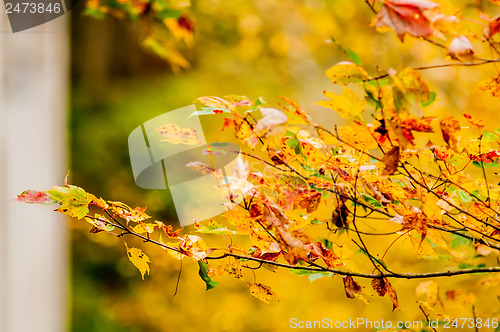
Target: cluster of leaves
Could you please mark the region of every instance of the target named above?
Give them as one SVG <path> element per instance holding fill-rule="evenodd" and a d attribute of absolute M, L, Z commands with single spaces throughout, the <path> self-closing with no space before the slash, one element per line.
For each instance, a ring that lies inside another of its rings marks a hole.
<path fill-rule="evenodd" d="M 190 0 L 87 0 L 86 5 L 85 14 L 97 19 L 102 19 L 108 16 L 121 20 L 137 21 L 141 20 L 146 26 L 147 35 L 142 42 L 143 46 L 164 59 L 171 65 L 173 71 L 177 72 L 182 69 L 188 68 L 190 64 L 182 54 L 180 50 L 182 46 L 192 47 L 194 38 L 195 25 L 193 21 L 186 12 L 191 5 Z"/>
<path fill-rule="evenodd" d="M 406 34 L 417 37 L 446 50 L 451 63 L 417 68 L 380 69 L 376 76 L 371 76 L 355 53 L 333 40 L 349 61 L 338 63 L 326 72 L 332 83 L 344 86 L 341 94 L 325 91 L 327 99 L 317 104 L 333 110 L 348 121 L 348 125 L 329 128 L 314 122 L 304 109 L 291 99 L 283 98 L 281 109 L 271 108 L 261 99 L 253 101 L 245 97 L 204 97 L 197 100 L 204 105 L 196 114 L 224 116 L 223 130 L 231 130 L 249 152 L 240 152 L 230 179 L 225 179 L 231 192 L 240 194 L 239 204 L 231 193 L 225 216 L 195 223 L 195 232 L 221 236 L 231 244 L 223 248 L 210 248 L 198 234 L 184 234 L 159 220 L 151 222 L 144 208 L 132 208 L 120 202 L 106 201 L 69 184 L 43 192 L 25 191 L 16 200 L 30 203 L 59 204 L 58 211 L 92 224 L 91 233 L 108 232 L 121 237 L 131 261 L 143 276 L 149 272 L 149 257 L 138 248 L 129 248 L 124 239 L 127 234 L 161 247 L 175 259 L 191 258 L 198 263 L 200 276 L 209 290 L 217 285 L 216 276 L 224 274 L 243 280 L 243 270 L 286 268 L 295 274 L 308 276 L 312 280 L 324 277 L 335 277 L 342 280 L 347 297 L 365 300 L 366 291 L 356 282 L 360 278 L 369 278 L 375 294 L 388 297 L 394 308 L 400 309 L 396 290 L 390 282 L 391 278 L 416 279 L 500 271 L 497 265 L 500 246 L 500 188 L 488 181 L 500 161 L 500 129 L 487 128 L 483 121 L 468 113 L 442 118 L 427 116 L 425 111 L 435 103 L 437 95 L 422 78 L 420 71 L 438 67 L 487 65 L 499 61 L 500 18 L 483 17 L 485 23 L 481 35 L 470 31 L 460 13 L 448 13 L 435 2 L 419 0 L 386 0 L 367 3 L 374 12 L 374 25 L 380 29 L 393 29 L 402 42 Z M 417 258 L 441 261 L 442 268 L 434 272 L 396 271 L 386 253 L 410 242 Z M 193 129 L 166 124 L 158 129 L 164 141 L 174 144 L 192 144 Z M 440 302 L 436 281 L 425 281 L 417 287 L 421 307 L 430 312 Z M 247 283 L 251 294 L 267 303 L 278 296 L 268 286 L 254 281 Z M 500 78 L 493 77 L 479 84 L 479 89 L 498 97 L 500 93 Z M 446 292 L 448 300 L 469 304 L 474 301 L 474 296 L 455 289 Z M 471 40 L 486 42 L 496 58 L 488 59 L 478 57 Z M 185 165 L 204 174 L 217 173 L 209 165 L 194 160 Z M 369 237 L 381 237 L 387 245 L 381 252 L 366 244 Z M 239 247 L 232 238 L 236 234 L 246 236 L 253 244 L 249 247 Z M 370 268 L 355 263 L 355 255 L 365 256 Z M 220 145 L 211 153 L 235 153 Z M 491 284 L 500 282 L 500 278 L 488 277 L 480 282 Z M 449 47 L 440 43 L 447 40 Z"/>

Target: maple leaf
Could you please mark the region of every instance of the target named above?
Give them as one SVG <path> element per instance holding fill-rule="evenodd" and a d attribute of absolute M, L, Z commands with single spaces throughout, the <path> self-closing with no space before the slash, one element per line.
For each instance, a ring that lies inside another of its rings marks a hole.
<path fill-rule="evenodd" d="M 140 272 L 143 280 L 144 278 L 145 272 L 149 274 L 150 270 L 148 263 L 151 262 L 149 258 L 146 254 L 144 254 L 142 250 L 137 248 L 130 248 L 130 250 L 127 246 L 127 254 L 129 258 L 129 259 L 133 264 Z"/>
<path fill-rule="evenodd" d="M 24 202 L 25 203 L 33 204 L 52 205 L 57 203 L 58 201 L 54 200 L 50 195 L 44 192 L 40 191 L 30 190 L 26 190 L 19 195 L 14 199 L 12 201 Z"/>
<path fill-rule="evenodd" d="M 405 34 L 407 33 L 415 37 L 430 37 L 434 32 L 431 20 L 427 15 L 427 11 L 438 7 L 438 4 L 430 1 L 422 0 L 386 0 L 382 8 L 375 17 L 375 26 L 378 28 L 388 27 L 394 29 L 399 38 L 403 43 Z"/>
<path fill-rule="evenodd" d="M 166 124 L 158 128 L 154 128 L 165 138 L 160 141 L 167 142 L 173 144 L 179 144 L 194 145 L 198 143 L 199 141 L 196 130 L 192 128 L 182 128 L 176 124 Z"/>
<path fill-rule="evenodd" d="M 340 96 L 332 92 L 326 91 L 322 92 L 331 100 L 329 101 L 321 101 L 317 102 L 317 106 L 318 105 L 329 108 L 339 113 L 342 117 L 346 119 L 351 120 L 358 118 L 366 107 L 367 103 L 365 99 L 359 99 L 357 95 L 349 88 L 345 87 L 342 92 Z"/>
<path fill-rule="evenodd" d="M 353 63 L 344 61 L 337 64 L 332 67 L 326 71 L 326 75 L 332 80 L 332 83 L 337 84 L 347 85 L 350 83 L 357 83 L 362 82 L 369 77 L 365 70 L 361 67 Z"/>
<path fill-rule="evenodd" d="M 84 218 L 89 211 L 88 206 L 92 201 L 91 195 L 81 188 L 73 185 L 67 185 L 69 186 L 61 187 L 57 186 L 46 192 L 50 196 L 61 204 L 57 211 L 68 215 L 80 219 Z"/>
<path fill-rule="evenodd" d="M 279 301 L 279 300 L 275 292 L 271 290 L 272 289 L 268 286 L 260 283 L 247 283 L 247 287 L 249 288 L 251 295 L 268 304 L 272 298 L 274 298 Z"/>
<path fill-rule="evenodd" d="M 383 156 L 382 161 L 383 162 L 385 166 L 382 172 L 382 175 L 391 175 L 395 173 L 399 165 L 400 155 L 400 148 L 399 146 L 395 146 Z"/>

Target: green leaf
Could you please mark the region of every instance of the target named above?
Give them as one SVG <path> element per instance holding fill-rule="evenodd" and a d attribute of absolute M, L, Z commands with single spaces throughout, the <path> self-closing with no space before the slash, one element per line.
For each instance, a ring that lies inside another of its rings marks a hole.
<path fill-rule="evenodd" d="M 436 92 L 432 91 L 429 93 L 429 97 L 426 101 L 422 102 L 421 101 L 421 106 L 424 107 L 426 107 L 430 105 L 436 100 L 436 96 L 437 96 Z"/>
<path fill-rule="evenodd" d="M 472 199 L 471 195 L 464 191 L 460 189 L 459 188 L 456 192 L 460 200 L 465 203 L 468 203 L 472 201 Z"/>
<path fill-rule="evenodd" d="M 157 12 L 157 17 L 162 20 L 169 18 L 175 18 L 175 19 L 179 18 L 179 17 L 182 12 L 182 10 L 174 9 L 164 9 L 162 10 Z"/>
<path fill-rule="evenodd" d="M 216 285 L 218 285 L 218 282 L 212 280 L 208 275 L 209 268 L 208 263 L 202 261 L 198 261 L 199 269 L 199 274 L 202 279 L 206 284 L 206 291 L 215 288 Z"/>
<path fill-rule="evenodd" d="M 465 263 L 460 263 L 458 267 L 460 268 L 458 269 L 469 269 L 473 267 L 471 264 Z"/>
<path fill-rule="evenodd" d="M 482 136 L 482 140 L 487 141 L 495 141 L 500 139 L 500 128 L 497 128 L 495 132 L 485 131 L 483 131 Z"/>
<path fill-rule="evenodd" d="M 318 273 L 314 273 L 310 275 L 309 276 L 309 280 L 312 282 L 318 279 L 325 277 L 330 277 L 334 274 L 330 272 L 316 272 Z"/>
<path fill-rule="evenodd" d="M 468 239 L 458 235 L 454 234 L 450 235 L 452 236 L 451 248 L 453 249 L 462 245 L 470 246 L 471 245 L 471 241 Z"/>
<path fill-rule="evenodd" d="M 332 42 L 336 45 L 335 46 L 351 60 L 356 64 L 359 65 L 363 64 L 362 63 L 358 55 L 358 54 L 346 47 L 345 47 L 339 43 L 332 37 L 331 38 Z"/>
<path fill-rule="evenodd" d="M 326 248 L 331 249 L 332 249 L 332 241 L 330 241 L 327 239 L 323 239 L 323 242 Z"/>
<path fill-rule="evenodd" d="M 299 143 L 298 139 L 296 138 L 291 138 L 287 140 L 286 143 L 288 146 L 295 149 Z"/>
<path fill-rule="evenodd" d="M 369 204 L 375 207 L 379 208 L 383 208 L 383 206 L 379 201 L 372 197 L 366 194 L 362 194 L 363 199 Z"/>

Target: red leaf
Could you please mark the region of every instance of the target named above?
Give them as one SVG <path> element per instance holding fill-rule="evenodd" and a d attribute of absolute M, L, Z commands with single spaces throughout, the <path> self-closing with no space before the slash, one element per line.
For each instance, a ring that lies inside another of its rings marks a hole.
<path fill-rule="evenodd" d="M 426 16 L 426 11 L 435 8 L 439 5 L 431 1 L 421 0 L 386 0 L 382 8 L 375 18 L 375 26 L 379 28 L 382 27 L 386 27 L 393 28 L 401 41 L 403 41 L 406 33 L 407 33 L 415 37 L 427 37 L 432 35 L 434 31 L 432 27 L 431 20 Z"/>
<path fill-rule="evenodd" d="M 33 204 L 38 204 L 49 205 L 57 203 L 52 197 L 44 192 L 40 191 L 31 190 L 27 190 L 22 193 L 23 194 L 18 195 L 16 199 L 12 200 L 15 201 Z"/>
<path fill-rule="evenodd" d="M 496 34 L 500 32 L 500 17 L 496 17 L 498 18 L 492 19 L 489 23 L 489 25 L 486 32 L 487 37 L 491 37 Z"/>

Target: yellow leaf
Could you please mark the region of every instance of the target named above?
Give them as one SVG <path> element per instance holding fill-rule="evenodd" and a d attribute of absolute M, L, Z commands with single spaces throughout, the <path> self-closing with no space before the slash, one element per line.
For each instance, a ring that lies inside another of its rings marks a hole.
<path fill-rule="evenodd" d="M 440 301 L 439 296 L 439 288 L 438 284 L 434 281 L 425 281 L 427 282 L 422 282 L 417 286 L 416 291 L 416 296 L 420 299 L 422 299 L 429 303 L 432 307 L 433 306 L 439 301 Z"/>
<path fill-rule="evenodd" d="M 199 142 L 196 130 L 192 128 L 182 128 L 176 124 L 165 124 L 159 128 L 155 128 L 164 138 L 161 142 L 165 141 L 173 144 L 179 144 L 194 145 Z"/>
<path fill-rule="evenodd" d="M 154 227 L 156 226 L 152 223 L 147 223 L 139 222 L 136 226 L 132 228 L 132 232 L 133 231 L 139 234 L 147 233 L 150 234 L 154 232 Z"/>
<path fill-rule="evenodd" d="M 336 111 L 344 118 L 350 120 L 359 117 L 365 108 L 367 104 L 366 100 L 362 99 L 359 99 L 357 95 L 349 88 L 345 87 L 342 92 L 340 96 L 332 92 L 324 91 L 325 96 L 331 99 L 330 101 L 321 101 L 316 104 L 329 108 L 330 108 Z"/>
<path fill-rule="evenodd" d="M 341 62 L 328 69 L 325 75 L 330 78 L 334 84 L 339 84 L 346 85 L 350 83 L 362 82 L 363 80 L 368 78 L 368 75 L 365 70 L 361 67 L 355 64 L 348 62 Z"/>
<path fill-rule="evenodd" d="M 175 259 L 180 260 L 182 260 L 185 256 L 185 255 L 177 251 L 169 249 L 165 249 L 168 254 Z M 161 243 L 170 247 L 177 248 L 179 248 L 179 243 L 169 242 L 164 242 L 161 233 L 158 241 Z"/>
<path fill-rule="evenodd" d="M 279 300 L 275 292 L 273 292 L 269 286 L 258 283 L 247 283 L 247 285 L 250 291 L 251 295 L 268 304 L 272 298 L 274 298 L 279 301 Z"/>
<path fill-rule="evenodd" d="M 143 251 L 137 248 L 130 248 L 130 250 L 127 246 L 127 254 L 130 260 L 134 265 L 135 267 L 139 269 L 143 280 L 144 278 L 144 274 L 147 273 L 149 274 L 150 269 L 148 264 L 150 261 L 149 257 L 145 254 L 144 255 Z"/>

